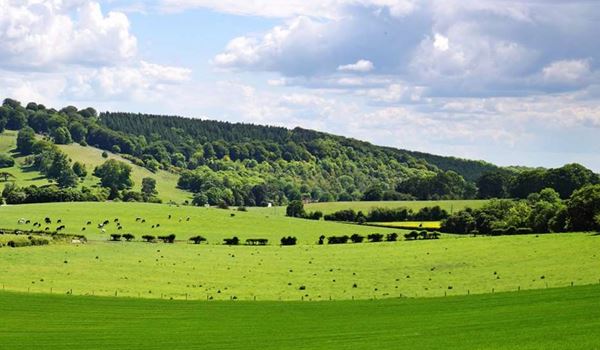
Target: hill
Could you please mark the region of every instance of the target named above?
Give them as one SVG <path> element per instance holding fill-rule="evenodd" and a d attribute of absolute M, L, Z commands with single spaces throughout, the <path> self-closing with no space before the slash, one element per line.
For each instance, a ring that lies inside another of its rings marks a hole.
<path fill-rule="evenodd" d="M 595 349 L 600 341 L 597 330 L 600 325 L 600 309 L 597 304 L 600 287 L 588 286 L 478 296 L 407 300 L 301 303 L 259 302 L 197 302 L 84 297 L 57 295 L 31 295 L 0 292 L 0 308 L 2 312 L 2 330 L 0 334 L 3 349 L 43 348 L 48 349 L 98 348 L 131 349 L 312 349 L 499 349 Z"/>
<path fill-rule="evenodd" d="M 132 167 L 132 178 L 134 182 L 133 189 L 138 191 L 141 189 L 142 179 L 148 177 L 156 179 L 157 183 L 157 190 L 161 198 L 165 201 L 173 201 L 179 203 L 191 199 L 191 194 L 177 187 L 178 176 L 174 173 L 159 169 L 152 172 L 146 168 L 140 166 L 131 162 L 131 161 L 111 152 L 107 152 L 107 159 L 101 155 L 104 151 L 91 146 L 82 146 L 75 143 L 67 145 L 56 145 L 74 162 L 79 162 L 85 165 L 88 170 L 87 176 L 81 181 L 80 186 L 86 186 L 91 188 L 99 186 L 99 178 L 92 176 L 92 170 L 97 166 L 102 164 L 108 159 L 115 159 L 128 164 Z M 19 155 L 16 151 L 16 146 L 17 132 L 13 131 L 6 131 L 0 134 L 0 153 L 11 154 L 15 157 L 16 162 L 13 167 L 1 169 L 2 172 L 7 172 L 15 176 L 10 180 L 19 186 L 28 186 L 32 185 L 41 186 L 47 185 L 51 183 L 44 175 L 27 164 L 25 156 Z"/>
<path fill-rule="evenodd" d="M 23 135 L 23 145 L 14 156 L 31 156 L 24 159 L 46 177 L 56 181 L 63 188 L 75 187 L 77 183 L 65 154 L 75 161 L 100 165 L 99 150 L 113 153 L 109 158 L 124 160 L 133 168 L 134 188 L 126 181 L 103 185 L 107 193 L 44 193 L 29 194 L 17 191 L 12 196 L 14 204 L 24 197 L 36 201 L 57 197 L 84 200 L 101 200 L 105 199 L 183 201 L 193 199 L 195 205 L 265 206 L 269 204 L 286 205 L 294 199 L 309 202 L 360 201 L 441 200 L 483 198 L 524 198 L 547 187 L 555 188 L 564 200 L 583 185 L 600 183 L 598 175 L 578 164 L 570 164 L 558 169 L 513 170 L 501 168 L 489 163 L 376 146 L 366 142 L 301 128 L 293 129 L 167 116 L 107 112 L 98 114 L 93 108 L 80 109 L 70 106 L 57 110 L 32 102 L 23 107 L 19 101 L 6 99 L 0 108 L 0 131 L 5 128 Z M 137 192 L 144 176 L 157 179 L 158 196 Z M 81 182 L 92 187 L 97 181 L 89 175 Z M 0 162 L 11 162 L 10 157 L 0 153 Z M 41 180 L 36 175 L 31 181 Z"/>

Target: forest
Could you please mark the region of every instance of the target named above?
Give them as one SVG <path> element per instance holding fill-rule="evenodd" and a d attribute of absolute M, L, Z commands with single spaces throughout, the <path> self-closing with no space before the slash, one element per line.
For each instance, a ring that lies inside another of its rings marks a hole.
<path fill-rule="evenodd" d="M 5 99 L 0 109 L 0 129 L 18 130 L 17 149 L 20 154 L 30 156 L 29 165 L 57 184 L 48 195 L 54 200 L 62 198 L 139 200 L 158 201 L 152 188 L 148 193 L 132 193 L 126 165 L 110 164 L 106 166 L 123 178 L 118 181 L 110 180 L 112 173 L 95 170 L 102 188 L 96 190 L 82 189 L 84 193 L 72 194 L 85 168 L 69 159 L 55 145 L 77 143 L 83 146 L 89 145 L 118 154 L 131 161 L 152 171 L 162 169 L 179 175 L 178 187 L 193 193 L 192 204 L 263 206 L 269 203 L 285 205 L 294 200 L 309 202 L 343 201 L 422 200 L 487 198 L 524 198 L 545 188 L 552 188 L 564 199 L 583 186 L 600 183 L 598 175 L 578 164 L 570 164 L 558 169 L 503 168 L 489 163 L 376 146 L 369 143 L 301 128 L 289 129 L 276 127 L 185 118 L 181 117 L 105 112 L 100 114 L 93 108 L 80 109 L 70 106 L 57 110 L 32 102 L 24 105 L 14 99 Z M 18 190 L 12 187 L 4 191 L 6 199 L 11 190 L 16 191 L 9 199 L 13 202 L 29 202 L 42 200 L 44 191 L 39 189 Z M 11 155 L 0 154 L 0 166 L 13 166 Z"/>

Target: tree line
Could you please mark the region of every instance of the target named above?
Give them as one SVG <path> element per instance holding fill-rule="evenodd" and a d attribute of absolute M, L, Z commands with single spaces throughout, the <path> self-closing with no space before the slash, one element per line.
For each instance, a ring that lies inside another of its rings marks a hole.
<path fill-rule="evenodd" d="M 587 185 L 574 191 L 567 200 L 563 200 L 558 192 L 551 188 L 546 188 L 537 193 L 529 194 L 526 199 L 517 200 L 505 199 L 494 199 L 480 209 L 465 209 L 450 216 L 442 222 L 441 230 L 448 233 L 495 235 L 559 232 L 576 231 L 592 231 L 600 229 L 600 185 Z"/>

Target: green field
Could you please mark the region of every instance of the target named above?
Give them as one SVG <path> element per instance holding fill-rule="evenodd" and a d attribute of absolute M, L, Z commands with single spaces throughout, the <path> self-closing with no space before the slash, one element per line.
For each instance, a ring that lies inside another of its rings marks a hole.
<path fill-rule="evenodd" d="M 366 214 L 372 209 L 377 207 L 392 208 L 405 207 L 411 209 L 415 212 L 424 207 L 439 206 L 451 213 L 467 208 L 480 208 L 488 202 L 488 200 L 442 200 L 438 201 L 384 201 L 372 202 L 368 201 L 352 202 L 334 202 L 310 203 L 305 205 L 306 211 L 320 211 L 325 214 L 329 214 L 341 210 L 352 209 L 356 211 L 362 211 Z M 263 211 L 284 216 L 285 214 L 285 207 L 276 207 L 274 208 L 253 208 L 250 210 Z"/>
<path fill-rule="evenodd" d="M 90 146 L 84 147 L 76 143 L 69 145 L 58 145 L 59 148 L 67 154 L 72 161 L 78 161 L 86 165 L 88 171 L 88 175 L 81 184 L 90 187 L 98 186 L 98 179 L 92 175 L 94 168 L 103 163 L 108 159 L 116 159 L 128 163 L 132 168 L 132 178 L 134 182 L 134 190 L 140 190 L 143 177 L 150 177 L 156 179 L 159 196 L 164 202 L 173 201 L 179 203 L 192 198 L 190 193 L 177 188 L 178 175 L 162 170 L 152 173 L 147 169 L 136 165 L 116 154 L 108 152 L 108 158 L 102 158 L 102 150 Z M 30 170 L 23 166 L 25 157 L 16 157 L 17 164 L 11 168 L 0 170 L 8 172 L 15 176 L 14 180 L 18 186 L 41 185 L 45 185 L 49 183 L 39 172 Z M 0 134 L 0 153 L 10 153 L 13 152 L 16 146 L 16 138 L 17 132 L 13 131 L 6 131 Z M 15 156 L 19 154 L 12 153 Z"/>
<path fill-rule="evenodd" d="M 277 244 L 282 236 L 295 235 L 302 244 L 314 244 L 321 235 L 365 234 L 377 232 L 384 233 L 395 232 L 399 230 L 353 225 L 340 223 L 299 219 L 256 212 L 244 212 L 200 207 L 142 203 L 106 202 L 86 203 L 60 203 L 0 206 L 0 228 L 27 230 L 34 229 L 33 224 L 37 222 L 42 223 L 42 229 L 49 227 L 51 231 L 62 225 L 66 225 L 64 233 L 83 234 L 90 240 L 106 240 L 111 233 L 132 233 L 139 238 L 144 234 L 159 235 L 175 234 L 180 241 L 196 235 L 202 235 L 208 239 L 210 243 L 220 243 L 224 238 L 236 236 L 244 240 L 250 238 L 266 238 Z M 110 221 L 103 234 L 98 225 L 106 220 Z M 21 218 L 31 220 L 30 224 L 18 224 Z M 118 230 L 115 221 L 117 217 L 120 221 L 123 230 Z M 47 216 L 54 222 L 48 225 L 43 222 Z M 136 218 L 145 219 L 144 223 Z M 57 219 L 63 220 L 59 225 Z M 91 224 L 87 225 L 88 220 Z"/>
<path fill-rule="evenodd" d="M 67 296 L 0 293 L 0 341 L 2 349 L 273 349 L 483 349 L 518 350 L 531 349 L 596 349 L 600 347 L 600 286 L 586 286 L 488 295 L 424 299 L 396 299 L 371 301 L 319 302 L 196 302 Z"/>
<path fill-rule="evenodd" d="M 401 222 L 369 222 L 368 225 L 372 226 L 376 226 L 392 228 L 407 229 L 416 229 L 414 230 L 423 229 L 436 229 L 436 230 L 441 228 L 441 222 L 437 221 L 403 221 Z"/>
<path fill-rule="evenodd" d="M 550 234 L 540 235 L 464 238 L 445 237 L 439 240 L 335 245 L 303 245 L 287 247 L 271 246 L 262 247 L 210 245 L 129 243 L 93 242 L 85 245 L 57 244 L 42 247 L 0 248 L 0 282 L 6 290 L 45 293 L 111 295 L 151 298 L 200 299 L 281 300 L 308 300 L 392 298 L 401 296 L 420 297 L 472 294 L 567 286 L 597 283 L 600 279 L 600 237 L 589 234 Z"/>

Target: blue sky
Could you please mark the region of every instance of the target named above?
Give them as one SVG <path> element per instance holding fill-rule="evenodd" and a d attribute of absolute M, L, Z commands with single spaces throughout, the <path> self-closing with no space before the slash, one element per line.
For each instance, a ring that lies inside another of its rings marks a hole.
<path fill-rule="evenodd" d="M 557 166 L 576 161 L 600 172 L 600 40 L 596 39 L 600 23 L 600 4 L 590 0 L 290 0 L 286 1 L 180 0 L 124 1 L 54 0 L 0 0 L 0 96 L 40 102 L 57 107 L 70 104 L 80 107 L 93 106 L 100 110 L 145 112 L 316 129 L 394 147 L 490 161 L 502 165 Z"/>

